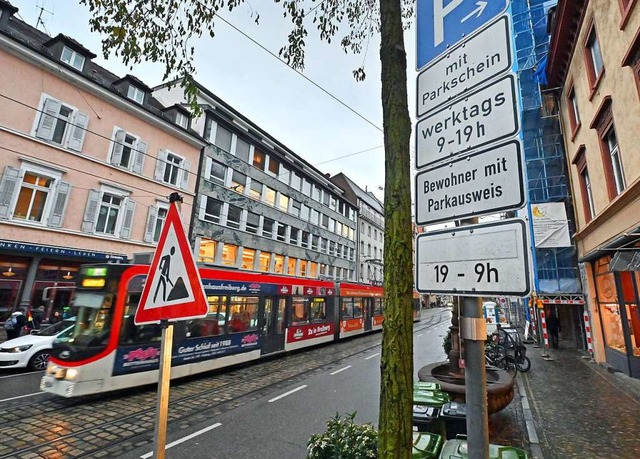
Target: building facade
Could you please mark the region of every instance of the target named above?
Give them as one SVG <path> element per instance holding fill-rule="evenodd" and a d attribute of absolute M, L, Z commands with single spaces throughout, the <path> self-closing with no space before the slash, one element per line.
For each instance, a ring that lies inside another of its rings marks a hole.
<path fill-rule="evenodd" d="M 635 0 L 559 0 L 554 17 L 547 71 L 550 87 L 557 87 L 567 160 L 570 165 L 570 175 L 576 215 L 576 231 L 574 235 L 583 269 L 592 328 L 595 359 L 634 377 L 640 377 L 640 315 L 637 307 L 640 302 L 640 238 L 640 157 L 635 151 L 638 141 L 637 121 L 640 117 L 640 13 Z"/>
<path fill-rule="evenodd" d="M 356 281 L 369 284 L 382 285 L 384 278 L 383 262 L 384 258 L 383 250 L 384 246 L 384 204 L 378 200 L 372 192 L 363 190 L 344 174 L 340 173 L 331 177 L 331 181 L 344 190 L 346 196 L 351 202 L 355 202 L 358 209 L 358 223 L 356 231 Z"/>
<path fill-rule="evenodd" d="M 199 262 L 242 269 L 305 277 L 356 280 L 356 243 L 357 207 L 346 198 L 345 192 L 315 168 L 201 85 L 198 85 L 198 103 L 205 113 L 193 122 L 193 127 L 211 144 L 206 149 L 199 167 L 198 193 L 189 235 L 197 253 Z M 154 88 L 153 95 L 166 105 L 182 104 L 186 102 L 183 91 L 179 86 L 167 84 Z"/>
<path fill-rule="evenodd" d="M 51 37 L 16 18 L 17 9 L 4 0 L 0 0 L 0 155 L 0 320 L 17 307 L 29 308 L 45 304 L 48 315 L 68 304 L 80 263 L 93 262 L 123 262 L 142 251 L 153 251 L 168 207 L 168 195 L 178 191 L 184 198 L 183 215 L 190 215 L 195 196 L 196 170 L 205 142 L 189 128 L 188 112 L 180 107 L 163 107 L 151 95 L 150 88 L 133 76 L 120 78 L 91 61 L 96 55 L 65 34 Z"/>

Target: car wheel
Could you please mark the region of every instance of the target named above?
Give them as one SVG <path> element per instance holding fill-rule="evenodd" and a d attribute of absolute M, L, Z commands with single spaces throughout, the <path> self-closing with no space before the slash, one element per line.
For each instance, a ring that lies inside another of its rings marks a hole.
<path fill-rule="evenodd" d="M 34 370 L 45 370 L 47 366 L 49 359 L 51 355 L 51 350 L 45 350 L 37 353 L 31 358 L 28 365 L 29 369 Z"/>

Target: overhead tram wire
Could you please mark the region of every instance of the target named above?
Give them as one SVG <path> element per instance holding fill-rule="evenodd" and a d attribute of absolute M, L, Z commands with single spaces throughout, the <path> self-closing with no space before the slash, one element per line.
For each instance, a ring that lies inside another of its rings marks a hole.
<path fill-rule="evenodd" d="M 114 139 L 84 127 L 79 126 L 74 123 L 67 123 L 71 126 L 82 129 L 86 132 L 118 145 L 125 146 L 130 146 L 120 142 L 118 142 Z M 0 93 L 0 97 L 4 98 L 19 105 L 30 109 L 40 114 L 44 114 L 44 111 L 38 108 L 13 98 L 2 93 Z M 371 148 L 351 153 L 316 164 L 322 164 L 352 156 L 379 148 L 383 148 L 383 145 Z M 132 148 L 132 150 L 138 153 L 141 153 L 145 156 L 155 160 L 164 161 L 166 165 L 168 161 L 159 159 L 158 157 L 148 153 L 142 153 L 139 149 Z M 200 174 L 196 172 L 188 171 L 188 174 L 196 177 Z M 57 116 L 49 115 L 58 120 L 63 119 Z"/>

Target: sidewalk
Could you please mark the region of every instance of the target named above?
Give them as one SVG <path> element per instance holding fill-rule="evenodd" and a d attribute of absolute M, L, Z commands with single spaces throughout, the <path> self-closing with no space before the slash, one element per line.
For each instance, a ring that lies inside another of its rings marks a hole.
<path fill-rule="evenodd" d="M 520 425 L 524 423 L 528 434 L 529 450 L 535 459 L 574 458 L 588 459 L 611 458 L 640 458 L 640 443 L 638 439 L 640 431 L 640 380 L 631 378 L 618 372 L 611 373 L 605 366 L 592 362 L 590 358 L 584 358 L 577 350 L 551 349 L 547 352 L 553 360 L 546 360 L 541 357 L 542 349 L 527 345 L 527 354 L 533 363 L 530 372 L 517 374 L 517 384 L 520 400 L 517 394 L 512 404 L 520 402 L 522 414 Z M 518 439 L 507 442 L 515 447 Z"/>

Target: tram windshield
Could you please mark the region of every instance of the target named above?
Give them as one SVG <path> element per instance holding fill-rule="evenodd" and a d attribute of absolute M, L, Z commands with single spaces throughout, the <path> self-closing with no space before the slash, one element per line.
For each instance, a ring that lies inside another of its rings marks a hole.
<path fill-rule="evenodd" d="M 98 353 L 107 346 L 112 319 L 115 295 L 111 293 L 97 292 L 77 291 L 72 303 L 73 308 L 77 311 L 74 327 L 70 334 L 63 339 L 57 338 L 53 346 L 64 344 L 67 349 L 78 351 L 85 359 L 88 352 L 92 354 Z"/>

